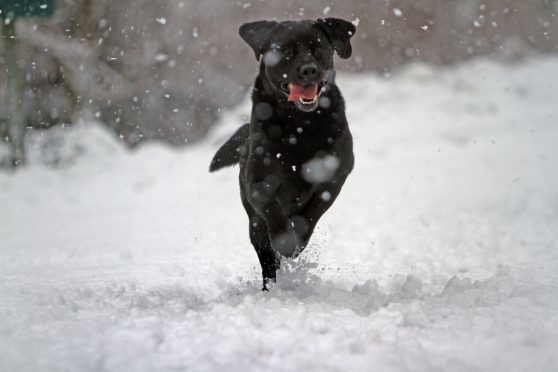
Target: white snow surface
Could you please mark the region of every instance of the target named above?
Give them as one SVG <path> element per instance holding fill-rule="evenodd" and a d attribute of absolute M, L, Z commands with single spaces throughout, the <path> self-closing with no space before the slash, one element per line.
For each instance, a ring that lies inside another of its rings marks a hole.
<path fill-rule="evenodd" d="M 356 167 L 335 204 L 322 219 L 309 247 L 298 259 L 285 264 L 275 288 L 261 293 L 260 267 L 248 237 L 248 222 L 239 199 L 237 168 L 207 173 L 212 155 L 249 113 L 249 102 L 223 113 L 221 123 L 207 140 L 179 151 L 155 143 L 129 152 L 99 124 L 91 122 L 60 130 L 30 134 L 30 166 L 14 174 L 0 173 L 0 371 L 218 371 L 558 371 L 558 56 L 534 56 L 518 64 L 502 64 L 481 59 L 452 68 L 413 66 L 388 79 L 367 75 L 341 75 L 338 81 L 347 101 L 347 114 L 355 141 Z"/>

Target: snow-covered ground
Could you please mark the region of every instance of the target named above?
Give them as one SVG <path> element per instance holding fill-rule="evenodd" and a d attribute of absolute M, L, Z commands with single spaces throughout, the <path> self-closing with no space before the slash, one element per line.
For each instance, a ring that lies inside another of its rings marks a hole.
<path fill-rule="evenodd" d="M 237 168 L 210 174 L 206 171 L 213 153 L 250 111 L 248 102 L 223 114 L 222 123 L 206 141 L 178 152 L 154 143 L 130 153 L 96 123 L 83 123 L 61 134 L 53 131 L 32 135 L 31 166 L 15 174 L 0 174 L 0 371 L 261 371 L 554 371 L 558 368 L 558 56 L 535 57 L 514 66 L 479 60 L 448 70 L 416 65 L 388 79 L 371 76 L 340 76 L 339 83 L 346 96 L 348 116 L 355 139 L 356 167 L 337 202 L 322 220 L 310 246 L 299 259 L 286 264 L 271 292 L 261 293 L 259 264 L 247 237 L 248 222 L 238 197 Z M 41 162 L 59 165 L 55 170 Z"/>

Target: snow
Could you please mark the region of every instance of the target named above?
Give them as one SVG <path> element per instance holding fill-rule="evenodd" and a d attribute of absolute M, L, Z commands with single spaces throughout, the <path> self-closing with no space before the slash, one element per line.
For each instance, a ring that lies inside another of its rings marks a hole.
<path fill-rule="evenodd" d="M 308 249 L 296 260 L 287 262 L 271 292 L 262 293 L 259 264 L 248 238 L 248 222 L 238 197 L 237 168 L 208 174 L 209 161 L 220 144 L 247 118 L 249 102 L 222 114 L 221 123 L 206 141 L 178 151 L 153 143 L 131 153 L 99 125 L 91 122 L 57 131 L 35 132 L 30 136 L 30 166 L 15 174 L 0 173 L 0 371 L 211 371 L 292 370 L 463 371 L 558 371 L 558 197 L 557 56 L 538 57 L 513 65 L 478 60 L 450 69 L 416 65 L 386 79 L 374 76 L 340 74 L 338 82 L 345 95 L 355 146 L 356 167 L 332 209 L 322 219 Z"/>
<path fill-rule="evenodd" d="M 309 160 L 303 164 L 301 172 L 302 172 L 302 177 L 309 183 L 315 183 L 317 184 L 329 181 L 335 176 L 335 172 L 338 168 L 340 164 L 340 159 L 334 156 L 328 155 L 324 157 L 317 157 Z"/>

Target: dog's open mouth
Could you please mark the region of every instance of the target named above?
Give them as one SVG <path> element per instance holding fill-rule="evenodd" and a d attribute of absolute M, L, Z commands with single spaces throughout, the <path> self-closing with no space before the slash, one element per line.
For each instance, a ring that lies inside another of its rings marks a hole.
<path fill-rule="evenodd" d="M 294 103 L 300 110 L 305 111 L 312 111 L 316 109 L 318 105 L 318 99 L 320 91 L 320 87 L 319 84 L 313 83 L 311 84 L 301 85 L 293 83 L 288 83 L 290 84 L 286 84 L 282 87 L 288 95 L 287 101 Z"/>
<path fill-rule="evenodd" d="M 289 92 L 288 101 L 293 102 L 299 101 L 302 104 L 312 104 L 316 102 L 318 97 L 318 85 L 314 84 L 304 85 L 305 86 L 295 84 L 293 83 L 288 84 Z"/>

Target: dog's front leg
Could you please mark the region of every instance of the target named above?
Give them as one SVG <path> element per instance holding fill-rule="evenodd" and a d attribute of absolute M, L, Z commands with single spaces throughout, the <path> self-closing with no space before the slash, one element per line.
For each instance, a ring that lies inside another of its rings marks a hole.
<path fill-rule="evenodd" d="M 310 199 L 303 210 L 297 218 L 304 223 L 299 223 L 300 228 L 296 229 L 302 250 L 306 247 L 317 224 L 321 217 L 332 205 L 339 194 L 346 179 L 346 175 L 338 176 L 331 182 L 322 184 L 321 183 Z"/>
<path fill-rule="evenodd" d="M 277 186 L 271 180 L 266 180 L 259 182 L 250 182 L 247 188 L 247 199 L 256 212 L 263 218 L 266 224 L 272 248 L 281 254 L 286 257 L 291 257 L 300 249 L 300 242 L 291 221 L 288 217 L 278 198 L 277 191 Z"/>

